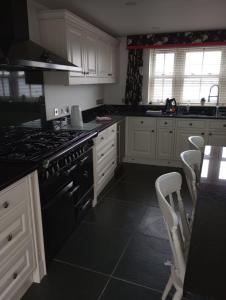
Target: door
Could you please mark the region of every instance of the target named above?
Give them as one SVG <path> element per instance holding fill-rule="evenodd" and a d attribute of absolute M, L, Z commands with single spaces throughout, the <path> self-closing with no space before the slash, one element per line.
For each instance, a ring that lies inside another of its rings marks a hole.
<path fill-rule="evenodd" d="M 78 77 L 84 76 L 85 66 L 85 60 L 83 46 L 84 41 L 82 36 L 82 32 L 80 30 L 73 27 L 69 27 L 67 32 L 68 52 L 68 57 L 70 62 L 83 69 L 81 73 L 74 72 L 70 72 L 70 76 L 75 77 L 75 76 Z"/>
<path fill-rule="evenodd" d="M 97 50 L 98 50 L 97 46 L 97 42 L 95 38 L 90 35 L 87 35 L 85 38 L 85 50 L 84 48 L 86 59 L 86 69 L 85 67 L 86 76 L 91 77 L 96 77 L 97 75 Z"/>
<path fill-rule="evenodd" d="M 141 157 L 146 158 L 146 157 L 154 159 L 155 157 L 155 153 L 156 139 L 155 130 L 139 129 L 133 128 L 128 134 L 128 152 L 129 156 Z"/>
<path fill-rule="evenodd" d="M 110 62 L 111 60 L 109 44 L 105 43 L 107 42 L 101 42 L 100 40 L 99 44 L 98 55 L 98 73 L 99 77 L 107 77 L 111 76 Z"/>
<path fill-rule="evenodd" d="M 158 135 L 157 154 L 157 159 L 162 159 L 171 160 L 173 157 L 174 136 L 174 131 L 173 129 L 165 128 L 160 128 L 158 131 Z"/>

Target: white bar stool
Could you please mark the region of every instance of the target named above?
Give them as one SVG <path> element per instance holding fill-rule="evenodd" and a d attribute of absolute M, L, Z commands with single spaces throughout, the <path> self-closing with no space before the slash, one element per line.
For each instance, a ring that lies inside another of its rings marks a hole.
<path fill-rule="evenodd" d="M 203 153 L 204 152 L 205 142 L 203 137 L 201 136 L 192 136 L 188 137 L 188 138 L 190 149 L 195 150 L 199 150 Z"/>
<path fill-rule="evenodd" d="M 188 238 L 184 232 L 182 232 L 180 224 L 179 218 L 175 210 L 173 200 L 173 195 L 177 194 L 178 202 L 179 207 L 182 202 L 181 198 L 180 193 L 182 178 L 180 174 L 176 172 L 172 172 L 161 176 L 156 180 L 155 186 L 159 205 L 165 221 L 169 237 L 170 244 L 172 252 L 171 273 L 169 279 L 162 296 L 162 300 L 165 300 L 170 291 L 173 285 L 175 287 L 176 291 L 173 297 L 173 300 L 181 300 L 183 295 L 183 285 L 186 267 L 186 243 Z M 171 203 L 168 202 L 166 198 L 169 198 Z M 185 221 L 186 223 L 186 216 Z"/>

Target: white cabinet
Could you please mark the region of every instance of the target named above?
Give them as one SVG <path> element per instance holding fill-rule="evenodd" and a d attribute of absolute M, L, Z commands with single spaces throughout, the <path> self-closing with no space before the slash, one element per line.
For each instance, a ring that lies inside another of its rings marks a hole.
<path fill-rule="evenodd" d="M 0 192 L 0 226 L 1 230 L 0 239 L 0 300 L 19 299 L 32 282 L 39 282 L 46 273 L 41 216 L 40 202 L 38 190 L 38 180 L 37 173 L 34 172 L 6 188 Z"/>
<path fill-rule="evenodd" d="M 174 154 L 173 149 L 174 151 L 175 137 L 175 125 L 174 120 L 170 120 L 166 118 L 160 118 L 158 119 L 157 120 L 157 153 L 156 158 L 159 160 L 166 160 L 166 163 L 169 164 L 173 158 Z"/>
<path fill-rule="evenodd" d="M 226 146 L 226 121 L 221 120 L 205 119 L 175 118 L 143 117 L 127 117 L 126 142 L 126 155 L 124 161 L 129 162 L 158 165 L 165 165 L 180 166 L 180 153 L 188 149 L 189 150 L 188 137 L 192 135 L 201 135 L 205 140 L 205 144 L 220 146 Z"/>
<path fill-rule="evenodd" d="M 114 38 L 66 10 L 50 10 L 40 12 L 39 16 L 40 22 L 40 34 L 41 44 L 50 50 L 63 57 L 71 62 L 81 68 L 82 72 L 49 72 L 45 74 L 45 82 L 51 84 L 64 84 L 68 85 L 79 84 L 85 84 L 112 83 L 116 81 L 116 56 L 118 41 Z"/>
<path fill-rule="evenodd" d="M 97 205 L 97 197 L 101 192 L 114 175 L 114 172 L 117 165 L 117 125 L 115 124 L 100 132 L 94 140 L 93 158 L 94 174 L 94 199 L 93 206 Z"/>
<path fill-rule="evenodd" d="M 138 158 L 151 159 L 155 159 L 156 145 L 156 120 L 153 118 L 128 117 L 127 122 L 127 147 L 126 154 L 130 161 L 134 161 Z"/>

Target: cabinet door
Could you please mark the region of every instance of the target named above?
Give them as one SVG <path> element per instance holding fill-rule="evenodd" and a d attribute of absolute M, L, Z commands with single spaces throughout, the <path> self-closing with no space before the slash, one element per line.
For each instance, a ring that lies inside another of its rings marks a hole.
<path fill-rule="evenodd" d="M 99 77 L 110 77 L 111 75 L 111 58 L 109 44 L 108 44 L 105 42 L 100 41 L 99 43 L 98 56 L 98 73 Z"/>
<path fill-rule="evenodd" d="M 97 75 L 97 50 L 98 50 L 97 46 L 97 42 L 95 38 L 90 35 L 87 35 L 85 38 L 85 49 L 84 49 L 86 57 L 86 69 L 85 67 L 86 76 L 91 77 L 96 77 Z"/>
<path fill-rule="evenodd" d="M 69 27 L 67 32 L 68 48 L 68 57 L 69 61 L 81 68 L 82 68 L 82 72 L 80 73 L 74 72 L 70 72 L 70 75 L 71 77 L 84 76 L 85 62 L 84 52 L 83 48 L 84 40 L 82 34 L 82 32 L 80 30 L 73 27 Z"/>
<path fill-rule="evenodd" d="M 226 146 L 226 132 L 210 132 L 208 135 L 208 144 L 214 146 Z"/>
<path fill-rule="evenodd" d="M 206 140 L 206 135 L 204 131 L 200 132 L 202 131 L 195 130 L 191 131 L 185 130 L 178 130 L 176 136 L 176 148 L 174 152 L 175 152 L 175 158 L 176 160 L 180 160 L 180 153 L 186 150 L 189 150 L 190 148 L 188 141 L 188 137 L 194 135 L 202 135 L 205 140 Z"/>
<path fill-rule="evenodd" d="M 141 157 L 155 158 L 155 154 L 156 136 L 155 131 L 153 130 L 132 129 L 128 134 L 128 154 L 131 156 Z"/>
<path fill-rule="evenodd" d="M 161 128 L 158 131 L 158 135 L 157 154 L 157 158 L 160 159 L 164 159 L 171 160 L 173 157 L 174 136 L 174 131 L 173 129 Z"/>

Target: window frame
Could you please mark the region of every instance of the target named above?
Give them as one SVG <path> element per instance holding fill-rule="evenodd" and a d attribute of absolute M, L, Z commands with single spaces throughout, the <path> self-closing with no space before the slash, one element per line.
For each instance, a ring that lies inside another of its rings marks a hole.
<path fill-rule="evenodd" d="M 174 62 L 174 74 L 169 76 L 165 76 L 161 78 L 172 78 L 173 78 L 172 89 L 172 97 L 175 97 L 179 105 L 184 105 L 188 104 L 195 106 L 200 105 L 200 100 L 196 102 L 190 101 L 182 101 L 183 96 L 183 92 L 184 82 L 185 78 L 202 78 L 200 79 L 209 78 L 219 78 L 219 104 L 223 105 L 226 104 L 226 46 L 215 46 L 211 47 L 194 47 L 158 49 L 148 49 L 148 62 L 146 61 L 148 64 L 148 82 L 146 83 L 148 91 L 145 93 L 147 97 L 147 102 L 158 105 L 164 104 L 165 100 L 159 101 L 153 101 L 154 91 L 154 80 L 162 76 L 153 76 L 155 67 L 155 59 L 157 53 L 175 53 Z M 222 51 L 221 62 L 221 67 L 219 75 L 185 75 L 185 61 L 187 52 L 196 52 L 200 51 L 202 52 L 205 51 Z M 217 104 L 214 102 L 208 102 L 208 99 L 206 99 L 206 106 L 214 106 Z"/>

